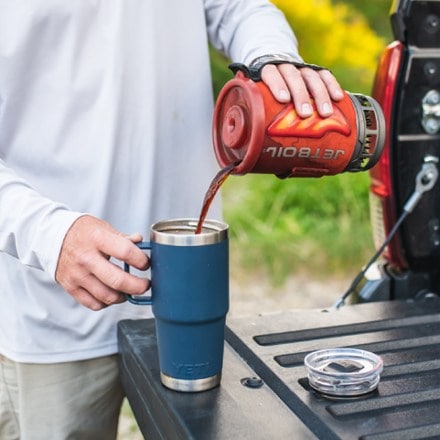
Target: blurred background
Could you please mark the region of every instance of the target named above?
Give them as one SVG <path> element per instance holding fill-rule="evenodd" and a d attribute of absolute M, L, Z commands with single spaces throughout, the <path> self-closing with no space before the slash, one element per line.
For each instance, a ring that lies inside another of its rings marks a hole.
<path fill-rule="evenodd" d="M 345 290 L 353 278 L 374 253 L 369 216 L 369 177 L 366 172 L 311 179 L 295 179 L 282 180 L 270 175 L 230 176 L 223 186 L 224 217 L 230 226 L 231 278 L 231 308 L 229 317 L 300 307 L 324 307 L 332 305 Z M 285 14 L 299 41 L 300 53 L 306 62 L 321 65 L 330 68 L 346 91 L 370 95 L 377 63 L 382 50 L 392 39 L 389 16 L 392 0 L 272 0 Z M 120 420 L 118 440 L 139 440 L 143 438 L 132 415 L 129 404 L 125 401 Z M 232 75 L 228 68 L 229 61 L 212 50 L 213 87 L 215 95 Z"/>

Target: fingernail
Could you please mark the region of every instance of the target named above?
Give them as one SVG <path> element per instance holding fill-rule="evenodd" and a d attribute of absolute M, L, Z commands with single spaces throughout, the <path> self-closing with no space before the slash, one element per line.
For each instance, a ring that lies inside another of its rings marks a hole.
<path fill-rule="evenodd" d="M 332 113 L 332 109 L 330 105 L 328 103 L 324 103 L 322 107 L 322 110 L 323 114 L 330 114 Z"/>
<path fill-rule="evenodd" d="M 342 99 L 344 96 L 344 94 L 342 90 L 338 89 L 336 89 L 334 93 L 335 98 L 340 99 Z"/>
<path fill-rule="evenodd" d="M 312 114 L 312 109 L 310 105 L 311 104 L 305 103 L 304 103 L 301 108 L 303 114 Z"/>
<path fill-rule="evenodd" d="M 283 89 L 279 91 L 278 95 L 279 99 L 285 101 L 290 99 L 290 95 L 289 92 Z"/>

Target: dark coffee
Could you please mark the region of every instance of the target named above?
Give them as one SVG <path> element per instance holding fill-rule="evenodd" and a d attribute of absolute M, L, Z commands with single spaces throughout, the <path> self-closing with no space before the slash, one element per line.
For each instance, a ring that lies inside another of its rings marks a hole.
<path fill-rule="evenodd" d="M 230 163 L 225 167 L 218 172 L 212 181 L 205 195 L 201 211 L 196 229 L 194 234 L 200 234 L 202 231 L 203 224 L 205 220 L 210 206 L 216 194 L 221 186 L 232 172 L 237 164 L 238 163 Z"/>

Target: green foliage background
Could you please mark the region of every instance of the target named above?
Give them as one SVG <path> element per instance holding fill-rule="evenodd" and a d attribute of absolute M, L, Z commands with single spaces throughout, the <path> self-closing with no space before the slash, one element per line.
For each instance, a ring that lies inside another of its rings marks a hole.
<path fill-rule="evenodd" d="M 281 180 L 269 175 L 231 176 L 225 184 L 223 192 L 225 218 L 231 229 L 232 273 L 256 271 L 269 277 L 274 284 L 282 284 L 290 273 L 308 271 L 316 277 L 332 274 L 342 275 L 356 272 L 374 252 L 370 230 L 368 198 L 369 188 L 369 176 L 365 173 L 339 175 L 316 179 L 293 179 Z M 347 91 L 370 94 L 373 79 L 378 59 L 383 49 L 391 40 L 389 21 L 390 0 L 311 0 L 296 2 L 289 0 L 272 0 L 284 12 L 298 39 L 300 52 L 305 61 L 329 67 Z M 213 86 L 216 94 L 231 75 L 227 67 L 228 61 L 220 54 L 212 51 Z"/>

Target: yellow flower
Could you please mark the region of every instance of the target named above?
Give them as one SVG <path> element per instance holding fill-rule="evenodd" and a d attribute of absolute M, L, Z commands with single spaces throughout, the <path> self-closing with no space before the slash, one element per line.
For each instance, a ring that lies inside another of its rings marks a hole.
<path fill-rule="evenodd" d="M 273 0 L 271 1 L 283 11 L 298 39 L 300 52 L 305 61 L 327 67 L 332 71 L 344 87 L 353 91 L 366 91 L 371 86 L 379 57 L 385 45 L 384 41 L 371 30 L 365 18 L 345 4 L 332 4 L 330 0 L 311 0 L 294 2 L 290 0 Z"/>

